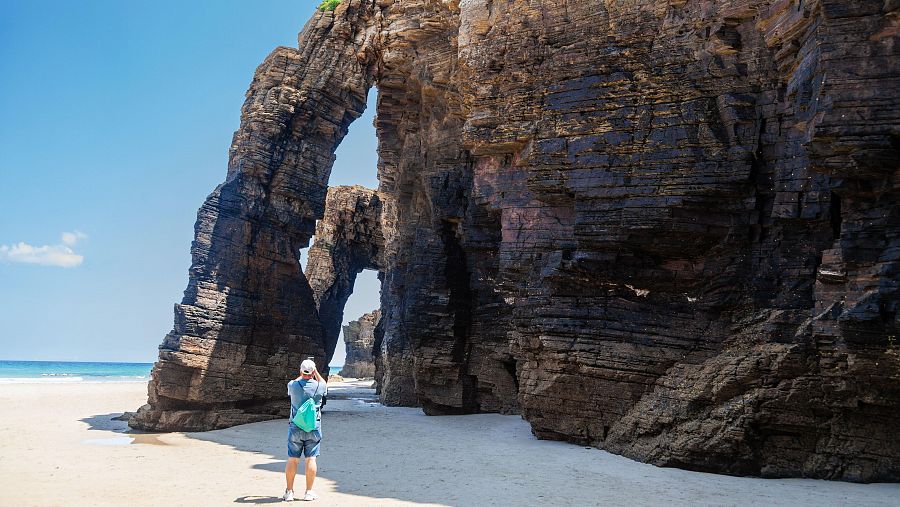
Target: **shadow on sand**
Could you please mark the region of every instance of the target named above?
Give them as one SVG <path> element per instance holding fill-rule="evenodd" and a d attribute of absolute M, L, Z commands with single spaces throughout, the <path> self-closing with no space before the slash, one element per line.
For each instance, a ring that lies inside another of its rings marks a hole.
<path fill-rule="evenodd" d="M 536 440 L 521 417 L 494 414 L 430 417 L 417 408 L 385 407 L 354 397 L 330 401 L 323 417 L 323 439 L 319 470 L 318 490 L 327 504 L 354 505 L 389 504 L 399 502 L 437 505 L 522 505 L 534 503 L 553 503 L 559 505 L 764 505 L 815 506 L 841 504 L 896 506 L 900 484 L 856 484 L 804 479 L 767 479 L 728 476 L 651 466 L 595 449 L 558 442 Z M 259 487 L 266 491 L 239 491 L 232 501 L 239 504 L 280 503 L 280 498 L 271 494 L 283 491 L 288 423 L 285 419 L 253 423 L 219 430 L 184 433 L 187 438 L 216 443 L 249 455 L 248 468 L 265 471 L 267 477 Z M 118 439 L 139 437 L 128 430 L 125 422 L 112 419 L 120 414 L 103 414 L 81 419 L 93 429 L 119 432 Z"/>
<path fill-rule="evenodd" d="M 353 502 L 363 506 L 373 499 L 447 505 L 447 496 L 418 482 L 410 483 L 395 471 L 379 476 L 377 469 L 385 467 L 379 460 L 395 461 L 401 449 L 390 448 L 396 444 L 395 438 L 371 440 L 366 432 L 373 419 L 384 407 L 375 402 L 374 389 L 361 389 L 356 385 L 343 390 L 335 389 L 324 412 L 324 435 L 322 457 L 319 461 L 319 479 L 333 482 L 334 492 L 358 497 Z M 204 432 L 184 432 L 185 437 L 228 446 L 236 450 L 255 454 L 262 459 L 249 468 L 273 473 L 271 488 L 267 487 L 265 491 L 249 492 L 232 500 L 236 504 L 269 504 L 282 502 L 281 496 L 272 496 L 273 491 L 283 490 L 286 460 L 287 420 L 274 420 L 247 424 L 224 429 Z M 167 434 L 144 432 L 127 426 L 128 413 L 105 413 L 79 419 L 91 430 L 102 432 L 112 432 L 117 435 L 84 441 L 96 445 L 167 444 L 156 439 Z M 415 460 L 408 459 L 402 468 L 414 475 L 418 468 Z M 297 480 L 302 483 L 304 471 L 301 460 Z M 421 414 L 418 409 L 407 409 L 412 413 Z"/>
<path fill-rule="evenodd" d="M 384 407 L 374 407 L 367 399 L 331 399 L 324 415 L 322 456 L 319 460 L 319 480 L 331 481 L 334 493 L 354 496 L 359 505 L 365 505 L 376 499 L 435 505 L 460 505 L 447 490 L 444 479 L 452 483 L 454 474 L 448 469 L 437 473 L 438 477 L 434 477 L 435 467 L 418 463 L 418 458 L 403 459 L 404 449 L 396 449 L 397 437 L 379 438 L 367 432 L 373 420 Z M 255 469 L 273 473 L 272 489 L 282 489 L 286 460 L 287 420 L 258 422 L 214 431 L 185 433 L 186 437 L 228 445 L 236 450 L 269 456 L 250 466 Z M 281 502 L 280 497 L 272 497 L 270 488 L 267 495 L 245 495 L 232 501 L 239 504 L 260 504 Z M 455 474 L 459 483 L 451 487 L 464 489 L 466 477 Z M 304 469 L 301 460 L 297 479 L 302 484 Z M 407 409 L 412 413 L 421 414 L 418 409 Z M 332 503 L 341 504 L 341 499 L 333 499 Z M 416 440 L 427 436 L 415 434 Z M 402 464 L 389 465 L 402 460 Z"/>
<path fill-rule="evenodd" d="M 267 504 L 280 503 L 283 501 L 281 497 L 263 496 L 244 496 L 238 498 L 234 500 L 234 503 L 245 504 Z"/>
<path fill-rule="evenodd" d="M 80 421 L 87 424 L 89 430 L 104 431 L 109 431 L 122 435 L 108 438 L 94 439 L 85 440 L 84 443 L 99 445 L 117 445 L 138 444 L 161 445 L 170 445 L 158 438 L 165 433 L 146 432 L 132 429 L 127 425 L 128 416 L 132 413 L 114 413 L 100 414 L 80 419 Z"/>
<path fill-rule="evenodd" d="M 125 432 L 129 429 L 127 425 L 127 419 L 117 419 L 128 413 L 108 413 L 106 414 L 100 414 L 80 419 L 80 421 L 88 424 L 88 429 L 92 430 L 113 431 L 119 433 Z"/>

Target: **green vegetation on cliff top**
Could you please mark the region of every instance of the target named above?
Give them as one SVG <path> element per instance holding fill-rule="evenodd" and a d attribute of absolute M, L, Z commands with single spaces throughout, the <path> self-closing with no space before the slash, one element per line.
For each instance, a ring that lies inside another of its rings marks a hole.
<path fill-rule="evenodd" d="M 320 11 L 334 11 L 339 4 L 341 0 L 323 0 L 319 7 L 318 7 Z"/>

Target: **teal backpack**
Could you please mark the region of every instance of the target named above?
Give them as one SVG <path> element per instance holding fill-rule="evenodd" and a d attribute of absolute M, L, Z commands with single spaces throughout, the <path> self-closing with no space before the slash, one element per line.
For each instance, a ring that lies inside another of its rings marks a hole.
<path fill-rule="evenodd" d="M 316 429 L 316 424 L 317 408 L 314 400 L 314 396 L 307 398 L 301 405 L 292 419 L 293 423 L 302 430 L 308 432 Z"/>

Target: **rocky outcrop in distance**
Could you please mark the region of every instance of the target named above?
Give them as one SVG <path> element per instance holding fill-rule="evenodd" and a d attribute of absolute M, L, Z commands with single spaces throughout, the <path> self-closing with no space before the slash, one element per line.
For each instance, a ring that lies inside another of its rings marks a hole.
<path fill-rule="evenodd" d="M 377 85 L 378 217 L 363 256 L 382 278 L 381 318 L 374 332 L 378 387 L 385 404 L 421 406 L 427 414 L 521 413 L 537 436 L 588 444 L 654 464 L 733 474 L 813 477 L 859 481 L 900 480 L 898 305 L 900 253 L 900 96 L 897 36 L 900 4 L 878 0 L 742 0 L 723 4 L 701 0 L 583 3 L 385 1 L 344 0 L 334 12 L 317 12 L 301 33 L 299 49 L 277 48 L 256 72 L 231 153 L 228 177 L 200 209 L 188 289 L 154 369 L 149 402 L 132 421 L 151 429 L 207 428 L 274 416 L 291 366 L 308 353 L 323 362 L 333 352 L 334 308 L 323 299 L 331 286 L 338 306 L 358 264 L 343 261 L 342 247 L 330 250 L 331 276 L 303 276 L 297 265 L 298 252 L 308 244 L 315 220 L 331 221 L 324 195 L 335 147 L 362 109 L 367 88 Z M 376 210 L 356 204 L 341 224 Z M 347 235 L 332 231 L 321 238 L 340 244 Z"/>
<path fill-rule="evenodd" d="M 343 337 L 346 349 L 346 356 L 345 363 L 341 370 L 341 375 L 346 378 L 362 378 L 375 377 L 375 366 L 373 353 L 375 341 L 375 329 L 380 317 L 380 311 L 376 310 L 365 314 L 358 319 L 350 322 L 343 327 Z"/>

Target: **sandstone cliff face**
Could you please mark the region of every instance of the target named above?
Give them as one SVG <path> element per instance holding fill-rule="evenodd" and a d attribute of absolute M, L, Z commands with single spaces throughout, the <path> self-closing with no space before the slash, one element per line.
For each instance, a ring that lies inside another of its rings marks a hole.
<path fill-rule="evenodd" d="M 343 336 L 346 348 L 346 360 L 341 372 L 342 377 L 360 378 L 375 377 L 375 366 L 373 352 L 375 341 L 375 329 L 380 317 L 380 311 L 375 310 L 343 326 Z"/>
<path fill-rule="evenodd" d="M 283 64 L 276 77 L 260 66 L 236 138 L 254 142 L 246 151 L 233 150 L 228 180 L 201 210 L 191 280 L 174 333 L 164 342 L 142 420 L 155 427 L 176 408 L 195 411 L 206 425 L 226 409 L 257 416 L 278 367 L 244 372 L 265 362 L 288 364 L 304 353 L 328 355 L 333 318 L 319 296 L 318 314 L 302 274 L 289 262 L 321 215 L 331 154 L 371 83 L 378 86 L 380 240 L 376 264 L 382 279 L 381 321 L 374 333 L 381 398 L 388 404 L 421 405 L 427 413 L 521 412 L 538 436 L 590 444 L 652 463 L 728 473 L 861 480 L 900 480 L 900 441 L 893 434 L 900 418 L 900 357 L 896 343 L 898 316 L 900 101 L 899 14 L 896 2 L 816 0 L 675 1 L 535 2 L 344 1 L 334 13 L 319 13 L 306 25 L 299 51 L 280 48 L 267 62 L 287 54 L 302 62 L 329 62 L 330 78 L 306 80 L 306 69 Z M 260 83 L 271 111 L 297 111 L 296 122 L 254 112 Z M 215 372 L 234 372 L 225 384 L 202 389 Z M 225 394 L 233 403 L 197 408 Z M 223 209 L 229 225 L 220 232 L 203 224 L 223 222 Z M 250 346 L 260 354 L 250 361 L 241 355 Z M 298 335 L 297 348 L 277 348 Z"/>

